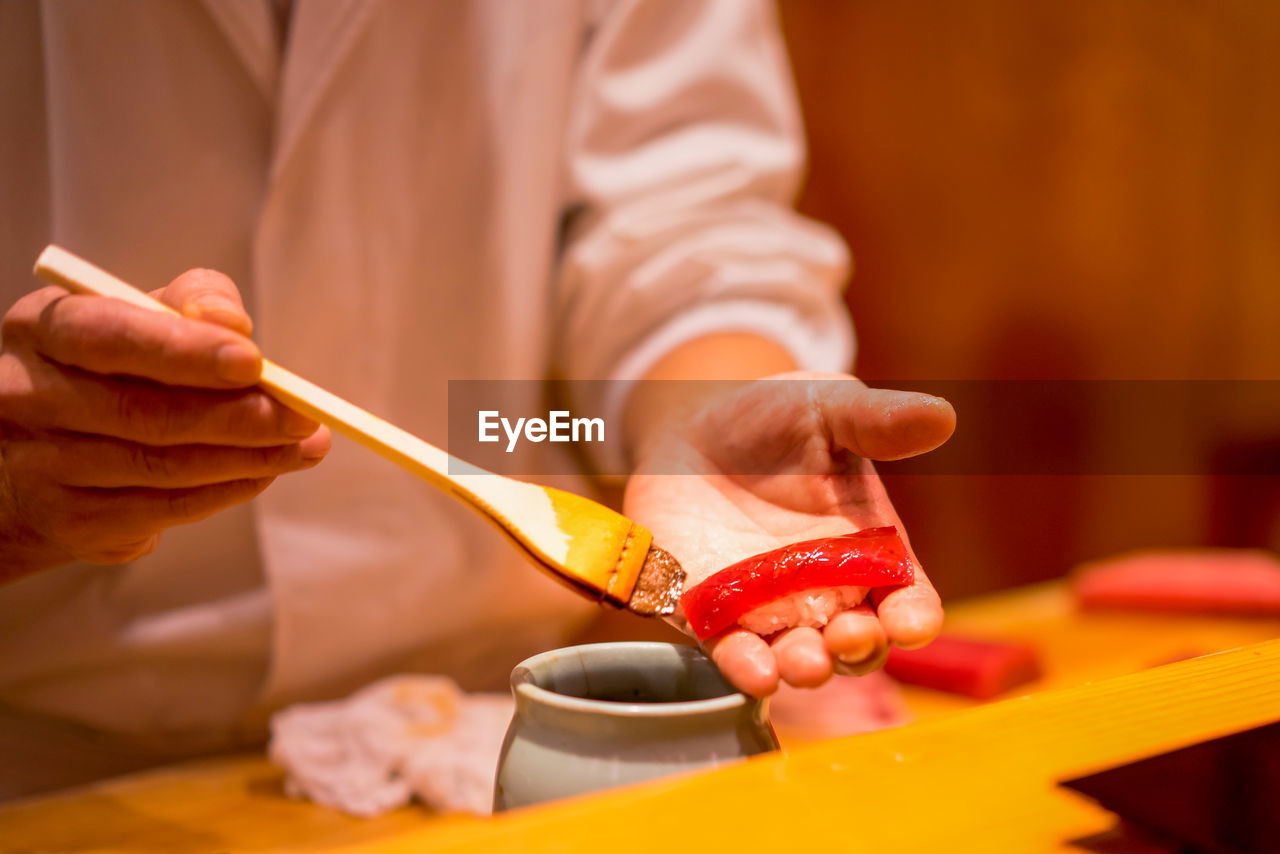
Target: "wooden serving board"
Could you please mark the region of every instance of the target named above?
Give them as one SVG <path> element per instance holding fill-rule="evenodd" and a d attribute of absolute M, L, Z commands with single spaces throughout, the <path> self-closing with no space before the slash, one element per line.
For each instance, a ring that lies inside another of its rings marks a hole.
<path fill-rule="evenodd" d="M 682 851 L 824 850 L 992 852 L 1053 850 L 1078 817 L 1043 815 L 1043 803 L 1075 798 L 1055 786 L 1057 782 L 1204 740 L 1280 720 L 1280 639 L 1086 685 L 997 703 L 878 733 L 807 745 L 782 755 L 762 757 L 719 771 L 508 815 L 475 825 L 425 828 L 388 843 L 339 849 L 394 854 L 448 851 L 598 852 L 606 839 L 610 852 L 651 852 L 657 828 L 670 828 Z"/>
<path fill-rule="evenodd" d="M 239 851 L 309 851 L 405 854 L 438 851 L 653 851 L 655 843 L 693 851 L 796 849 L 891 851 L 1087 851 L 1071 842 L 1107 832 L 1115 817 L 1055 784 L 1059 781 L 1280 719 L 1280 639 L 1174 664 L 957 711 L 937 709 L 916 724 L 872 734 L 809 744 L 712 772 L 672 779 L 487 819 L 433 815 L 414 807 L 366 822 L 282 797 L 279 773 L 257 757 L 194 763 L 113 781 L 63 795 L 0 808 L 0 851 L 152 852 Z M 1063 590 L 1047 586 L 953 609 L 963 628 L 1045 638 L 1051 681 L 1136 666 L 1203 644 L 1277 635 L 1275 622 L 1142 617 L 1127 625 L 1123 615 L 1082 615 L 1063 609 Z"/>

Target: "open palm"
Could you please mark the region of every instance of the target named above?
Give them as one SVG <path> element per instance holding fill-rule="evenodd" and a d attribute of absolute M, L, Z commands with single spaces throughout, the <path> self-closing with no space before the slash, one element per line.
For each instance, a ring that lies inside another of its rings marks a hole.
<path fill-rule="evenodd" d="M 796 373 L 755 381 L 717 397 L 647 446 L 626 489 L 625 512 L 654 532 L 655 540 L 681 561 L 689 576 L 686 588 L 740 559 L 787 544 L 882 525 L 902 526 L 869 460 L 899 459 L 928 451 L 945 441 L 954 429 L 954 412 L 946 401 L 919 394 L 870 389 L 848 375 Z M 928 642 L 941 627 L 942 611 L 938 597 L 914 557 L 916 581 L 910 586 L 872 591 L 867 602 L 836 615 L 823 629 L 796 627 L 766 639 L 740 628 L 730 629 L 705 644 L 726 677 L 745 692 L 760 696 L 774 692 L 780 679 L 797 686 L 817 686 L 835 673 L 861 673 L 881 665 L 889 643 L 912 646 Z"/>

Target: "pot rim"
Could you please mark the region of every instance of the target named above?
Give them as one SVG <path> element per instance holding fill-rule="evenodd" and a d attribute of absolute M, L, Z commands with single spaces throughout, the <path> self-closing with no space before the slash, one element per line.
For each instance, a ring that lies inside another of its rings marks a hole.
<path fill-rule="evenodd" d="M 587 649 L 603 651 L 612 650 L 674 650 L 682 659 L 693 654 L 706 657 L 696 648 L 658 641 L 618 641 L 577 645 L 547 651 L 530 657 L 516 665 L 511 675 L 511 686 L 514 694 L 544 705 L 564 710 L 613 717 L 652 719 L 716 714 L 748 708 L 764 701 L 731 688 L 729 694 L 698 700 L 639 703 L 581 698 L 555 692 L 532 683 L 533 668 L 572 653 Z"/>

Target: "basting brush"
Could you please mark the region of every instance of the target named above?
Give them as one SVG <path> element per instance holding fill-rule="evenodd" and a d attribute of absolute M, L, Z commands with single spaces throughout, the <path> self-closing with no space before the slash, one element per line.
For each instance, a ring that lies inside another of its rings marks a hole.
<path fill-rule="evenodd" d="M 259 387 L 273 398 L 348 437 L 448 493 L 489 519 L 547 573 L 581 594 L 643 616 L 672 615 L 683 588 L 685 573 L 671 555 L 653 544 L 651 532 L 618 513 L 585 497 L 504 477 L 470 465 L 263 358 Z M 177 313 L 159 301 L 64 249 L 50 244 L 39 256 L 34 272 L 41 278 L 75 293 L 111 297 L 148 310 Z"/>

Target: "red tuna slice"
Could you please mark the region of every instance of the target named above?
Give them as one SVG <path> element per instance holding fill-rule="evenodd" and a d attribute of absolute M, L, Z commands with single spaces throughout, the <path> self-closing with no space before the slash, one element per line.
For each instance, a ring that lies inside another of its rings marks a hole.
<path fill-rule="evenodd" d="M 1280 615 L 1280 562 L 1266 552 L 1239 550 L 1191 550 L 1183 552 L 1168 551 L 1138 553 L 1083 567 L 1072 580 L 1073 592 L 1082 607 L 1092 609 L 1112 608 L 1117 609 L 1234 614 Z"/>
<path fill-rule="evenodd" d="M 745 614 L 761 606 L 797 592 L 818 588 L 848 586 L 877 587 L 907 585 L 913 581 L 913 570 L 904 545 L 895 528 L 889 526 L 868 529 L 845 535 L 800 542 L 747 558 L 713 574 L 683 594 L 681 604 L 691 628 L 700 640 L 705 640 L 734 625 Z"/>
<path fill-rule="evenodd" d="M 1026 644 L 966 638 L 943 634 L 926 646 L 915 650 L 891 649 L 884 670 L 899 682 L 980 699 L 987 699 L 1039 678 L 1041 671 L 1038 655 L 1034 648 Z"/>

